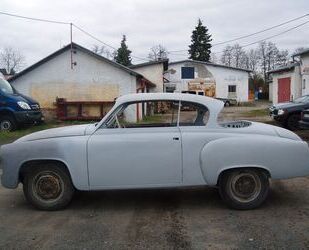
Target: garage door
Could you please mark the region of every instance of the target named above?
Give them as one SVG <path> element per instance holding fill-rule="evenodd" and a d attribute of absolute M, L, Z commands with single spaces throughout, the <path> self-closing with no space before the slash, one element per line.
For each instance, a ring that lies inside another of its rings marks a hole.
<path fill-rule="evenodd" d="M 285 102 L 291 101 L 290 100 L 291 91 L 290 93 L 291 78 L 289 77 L 285 78 L 282 78 L 278 79 L 278 103 Z"/>

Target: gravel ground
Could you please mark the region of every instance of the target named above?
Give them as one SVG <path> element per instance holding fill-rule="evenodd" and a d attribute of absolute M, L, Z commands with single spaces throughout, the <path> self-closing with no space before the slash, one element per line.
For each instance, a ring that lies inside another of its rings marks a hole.
<path fill-rule="evenodd" d="M 0 249 L 147 249 L 243 249 L 260 248 L 283 249 L 309 249 L 309 178 L 300 178 L 292 180 L 274 181 L 271 186 L 271 192 L 267 201 L 261 208 L 250 211 L 238 211 L 227 209 L 221 201 L 216 188 L 202 188 L 163 190 L 147 190 L 88 192 L 78 193 L 71 204 L 66 210 L 54 212 L 45 212 L 34 210 L 24 199 L 21 189 L 13 190 L 0 189 Z"/>
<path fill-rule="evenodd" d="M 205 187 L 201 188 L 170 189 L 92 192 L 78 192 L 75 196 L 72 203 L 66 210 L 53 212 L 36 211 L 24 199 L 21 187 L 16 190 L 7 190 L 0 186 L 0 249 L 206 249 L 250 249 L 254 248 L 287 249 L 309 249 L 309 177 L 272 182 L 270 194 L 265 204 L 258 209 L 249 211 L 239 211 L 228 209 L 221 201 L 217 189 Z M 252 107 L 229 107 L 224 111 L 228 118 L 244 118 L 239 115 L 246 111 L 252 110 Z M 298 132 L 304 139 L 309 140 L 309 134 L 306 130 Z M 270 119 L 267 117 L 250 117 L 251 120 Z"/>

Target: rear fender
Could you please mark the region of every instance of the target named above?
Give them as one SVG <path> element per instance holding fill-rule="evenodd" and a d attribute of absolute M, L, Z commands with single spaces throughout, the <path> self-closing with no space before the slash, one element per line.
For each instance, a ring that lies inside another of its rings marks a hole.
<path fill-rule="evenodd" d="M 208 185 L 216 185 L 219 177 L 222 172 L 228 169 L 249 167 L 265 169 L 273 179 L 282 179 L 309 175 L 309 149 L 306 142 L 293 140 L 274 136 L 270 136 L 252 135 L 252 138 L 236 137 L 219 139 L 211 142 L 205 145 L 201 152 L 201 169 L 205 180 Z"/>

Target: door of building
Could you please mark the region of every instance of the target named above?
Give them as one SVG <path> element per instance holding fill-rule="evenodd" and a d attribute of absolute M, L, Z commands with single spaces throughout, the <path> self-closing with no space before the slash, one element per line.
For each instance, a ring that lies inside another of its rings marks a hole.
<path fill-rule="evenodd" d="M 290 92 L 291 78 L 289 77 L 285 78 L 282 78 L 278 79 L 278 103 L 285 102 L 286 102 L 290 101 L 291 91 Z"/>

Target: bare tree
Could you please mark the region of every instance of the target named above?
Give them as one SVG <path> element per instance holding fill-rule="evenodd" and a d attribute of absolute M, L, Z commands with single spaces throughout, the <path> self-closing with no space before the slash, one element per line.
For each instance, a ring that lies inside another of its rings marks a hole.
<path fill-rule="evenodd" d="M 308 47 L 300 47 L 296 48 L 292 54 L 292 55 L 300 53 L 308 49 L 309 49 Z"/>
<path fill-rule="evenodd" d="M 114 52 L 111 52 L 109 49 L 104 46 L 93 45 L 92 49 L 91 50 L 95 53 L 102 56 L 107 58 L 108 59 L 113 60 L 114 56 Z"/>
<path fill-rule="evenodd" d="M 210 56 L 210 62 L 216 64 L 218 63 L 218 59 L 216 54 L 215 53 L 211 53 Z"/>
<path fill-rule="evenodd" d="M 150 49 L 150 54 L 149 52 L 148 58 L 152 61 L 156 61 L 164 59 L 167 59 L 168 57 L 168 52 L 166 48 L 159 44 L 159 45 L 154 46 L 151 48 Z"/>
<path fill-rule="evenodd" d="M 226 46 L 221 57 L 221 63 L 224 65 L 228 66 L 232 66 L 232 56 L 233 58 L 232 51 L 232 46 L 228 45 L 229 46 Z"/>
<path fill-rule="evenodd" d="M 232 66 L 239 68 L 245 68 L 246 66 L 246 54 L 242 47 L 238 44 L 235 44 L 232 48 Z"/>
<path fill-rule="evenodd" d="M 1 67 L 6 69 L 6 70 L 9 74 L 13 74 L 18 71 L 24 66 L 25 60 L 24 56 L 17 50 L 16 50 L 11 47 L 5 47 L 0 53 L 0 63 Z"/>
<path fill-rule="evenodd" d="M 263 76 L 264 74 L 264 80 L 266 80 L 267 76 L 267 72 L 280 66 L 285 65 L 288 63 L 288 54 L 289 54 L 287 50 L 282 50 L 280 51 L 274 43 L 270 42 L 266 43 L 265 41 L 259 44 L 259 50 L 260 60 Z"/>
<path fill-rule="evenodd" d="M 256 75 L 258 73 L 260 61 L 259 51 L 256 49 L 250 49 L 246 54 L 246 68 L 250 70 L 252 70 L 253 74 Z"/>

